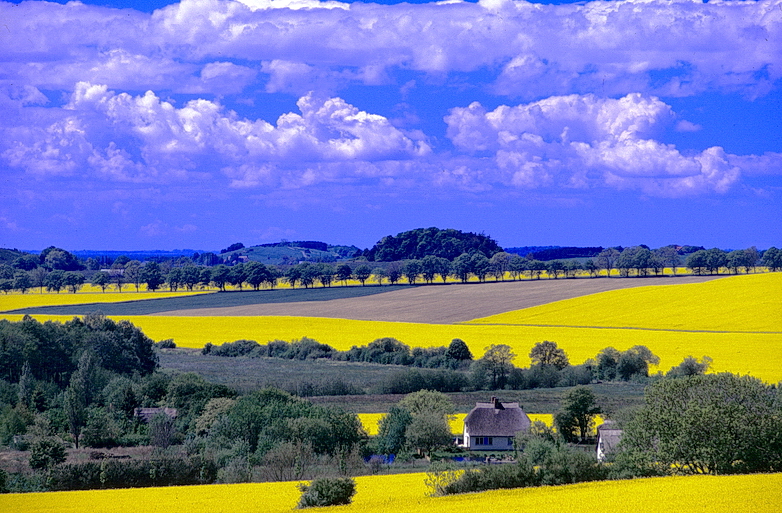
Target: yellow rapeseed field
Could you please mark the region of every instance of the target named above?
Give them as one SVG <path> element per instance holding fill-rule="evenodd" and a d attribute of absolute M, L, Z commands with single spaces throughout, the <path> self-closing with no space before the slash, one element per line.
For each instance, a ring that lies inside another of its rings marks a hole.
<path fill-rule="evenodd" d="M 48 306 L 99 303 L 114 303 L 128 301 L 133 301 L 209 293 L 204 291 L 194 292 L 135 292 L 135 288 L 130 290 L 126 288 L 124 292 L 108 291 L 104 293 L 97 290 L 76 292 L 76 294 L 64 292 L 58 293 L 46 293 L 42 294 L 29 292 L 25 294 L 15 293 L 0 296 L 0 312 L 25 308 Z"/>
<path fill-rule="evenodd" d="M 201 348 L 208 342 L 219 343 L 245 338 L 264 343 L 273 339 L 290 340 L 307 336 L 341 350 L 349 349 L 353 345 L 365 345 L 378 337 L 394 337 L 413 347 L 447 346 L 453 338 L 463 338 L 475 356 L 480 357 L 490 344 L 509 344 L 517 356 L 513 363 L 524 368 L 530 364 L 528 354 L 534 344 L 543 340 L 555 341 L 568 355 L 572 363 L 580 363 L 595 356 L 598 351 L 610 345 L 622 351 L 639 344 L 649 347 L 662 360 L 657 370 L 666 371 L 690 354 L 699 358 L 705 355 L 713 358 L 713 372 L 727 371 L 739 374 L 749 374 L 774 384 L 782 379 L 782 334 L 684 332 L 617 329 L 465 324 L 449 325 L 347 320 L 305 317 L 204 317 L 122 316 L 140 327 L 154 340 L 173 338 L 178 347 Z M 34 315 L 37 320 L 69 320 L 70 316 L 54 316 Z M 20 315 L 3 315 L 11 321 L 22 319 Z"/>
<path fill-rule="evenodd" d="M 658 329 L 757 332 L 782 332 L 782 273 L 763 273 L 733 276 L 701 283 L 677 285 L 649 286 L 609 291 L 551 303 L 470 321 L 474 323 L 535 324 L 540 325 L 626 327 Z"/>
<path fill-rule="evenodd" d="M 369 435 L 373 436 L 378 434 L 378 428 L 380 420 L 386 413 L 359 413 L 358 416 L 364 429 Z M 463 433 L 464 419 L 467 413 L 458 413 L 451 417 L 450 422 L 451 432 L 455 434 L 459 434 Z M 541 421 L 549 426 L 553 426 L 553 414 L 527 414 L 532 421 Z M 599 419 L 597 422 L 600 423 Z"/>
<path fill-rule="evenodd" d="M 733 476 L 703 476 L 652 478 L 623 481 L 610 481 L 561 486 L 495 491 L 433 498 L 427 496 L 423 473 L 357 477 L 357 493 L 351 505 L 318 510 L 333 513 L 347 512 L 430 513 L 463 513 L 467 511 L 540 512 L 587 511 L 591 513 L 652 513 L 674 511 L 729 513 L 740 511 L 759 513 L 775 513 L 782 510 L 782 474 L 764 474 Z M 141 511 L 145 513 L 274 513 L 291 512 L 298 500 L 299 494 L 295 482 L 271 483 L 63 492 L 0 495 L 0 511 L 19 513 L 135 513 Z"/>

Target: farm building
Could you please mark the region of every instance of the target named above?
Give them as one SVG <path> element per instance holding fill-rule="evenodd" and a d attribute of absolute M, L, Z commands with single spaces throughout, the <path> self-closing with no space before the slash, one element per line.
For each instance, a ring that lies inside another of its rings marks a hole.
<path fill-rule="evenodd" d="M 164 408 L 136 408 L 134 412 L 135 417 L 139 418 L 147 424 L 154 416 L 159 414 L 163 414 L 167 416 L 172 419 L 176 419 L 178 413 L 176 408 Z"/>
<path fill-rule="evenodd" d="M 471 450 L 512 450 L 514 437 L 518 432 L 529 430 L 531 423 L 529 418 L 518 403 L 503 403 L 493 396 L 490 403 L 477 403 L 465 418 L 462 446 Z"/>
<path fill-rule="evenodd" d="M 616 426 L 613 421 L 607 420 L 597 428 L 598 438 L 596 452 L 597 450 L 597 460 L 600 462 L 604 462 L 608 455 L 615 450 L 621 439 L 623 431 Z"/>

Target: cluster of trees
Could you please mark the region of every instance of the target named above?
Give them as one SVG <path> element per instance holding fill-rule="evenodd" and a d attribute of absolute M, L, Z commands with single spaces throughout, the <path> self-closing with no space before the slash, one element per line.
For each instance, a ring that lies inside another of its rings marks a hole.
<path fill-rule="evenodd" d="M 366 437 L 357 416 L 329 407 L 322 407 L 277 389 L 267 389 L 242 396 L 227 386 L 210 383 L 194 373 L 173 375 L 157 371 L 157 353 L 153 342 L 127 321 L 114 322 L 98 314 L 64 323 L 40 323 L 28 317 L 17 323 L 0 320 L 0 444 L 19 449 L 30 449 L 33 475 L 11 475 L 7 482 L 10 489 L 20 491 L 39 488 L 68 489 L 245 481 L 251 479 L 301 479 L 325 465 L 339 475 L 361 463 L 358 452 Z M 119 446 L 154 445 L 158 450 L 149 461 L 99 460 L 66 464 L 66 446 L 105 448 Z M 168 407 L 146 422 L 136 408 Z"/>
<path fill-rule="evenodd" d="M 269 357 L 300 360 L 327 359 L 339 361 L 359 362 L 432 368 L 463 369 L 468 368 L 473 358 L 467 344 L 461 339 L 453 339 L 448 347 L 413 348 L 391 337 L 377 339 L 365 346 L 354 346 L 346 351 L 339 351 L 326 344 L 322 344 L 308 337 L 290 342 L 275 340 L 263 345 L 251 340 L 239 340 L 218 345 L 207 343 L 202 350 L 203 355 L 230 357 L 244 356 L 249 357 Z"/>
<path fill-rule="evenodd" d="M 390 235 L 383 238 L 369 250 L 365 250 L 363 254 L 369 261 L 383 261 L 387 262 L 414 259 L 421 259 L 427 256 L 443 257 L 449 261 L 464 253 L 480 252 L 489 257 L 503 250 L 492 238 L 483 234 L 478 234 L 452 229 L 442 229 L 431 227 L 416 229 L 400 233 L 395 236 Z"/>
<path fill-rule="evenodd" d="M 377 393 L 409 393 L 425 389 L 446 392 L 509 389 L 517 390 L 579 385 L 600 381 L 646 381 L 650 376 L 650 367 L 659 364 L 659 358 L 645 346 L 637 345 L 623 351 L 610 347 L 604 348 L 594 357 L 579 365 L 571 365 L 567 354 L 553 341 L 543 341 L 535 344 L 529 354 L 532 364 L 527 368 L 516 367 L 513 362 L 517 356 L 509 345 L 496 343 L 485 348 L 483 356 L 475 360 L 466 342 L 455 338 L 447 347 L 411 348 L 399 340 L 389 337 L 377 339 L 365 346 L 354 346 L 346 351 L 339 351 L 326 344 L 305 337 L 291 342 L 275 340 L 263 345 L 251 340 L 240 340 L 220 345 L 207 344 L 202 350 L 203 355 L 230 357 L 267 357 L 302 360 L 326 359 L 342 361 L 406 366 L 414 368 L 399 371 L 388 378 Z M 706 356 L 700 360 L 689 356 L 680 365 L 668 371 L 669 376 L 683 376 L 701 374 L 707 371 L 712 361 Z M 356 394 L 357 390 L 351 386 L 335 386 L 312 386 L 324 395 Z M 426 369 L 439 370 L 432 373 Z"/>

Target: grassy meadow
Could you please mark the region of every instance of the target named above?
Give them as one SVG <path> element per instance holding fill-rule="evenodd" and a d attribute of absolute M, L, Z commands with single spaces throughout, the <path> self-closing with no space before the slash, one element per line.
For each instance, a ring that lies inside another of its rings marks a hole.
<path fill-rule="evenodd" d="M 702 283 L 650 286 L 609 291 L 505 313 L 471 321 L 482 324 L 521 324 L 597 327 L 624 327 L 667 330 L 689 330 L 751 332 L 782 332 L 782 273 L 764 273 L 733 276 Z"/>
<path fill-rule="evenodd" d="M 423 473 L 356 477 L 357 492 L 352 505 L 333 507 L 323 510 L 331 512 L 368 512 L 421 513 L 435 511 L 442 513 L 462 513 L 466 511 L 551 512 L 570 511 L 646 513 L 673 511 L 724 513 L 747 511 L 759 513 L 776 513 L 782 509 L 782 474 L 763 474 L 728 476 L 697 476 L 637 479 L 628 481 L 609 481 L 560 486 L 494 491 L 433 498 L 428 496 Z M 299 495 L 295 482 L 270 483 L 37 493 L 0 495 L 0 511 L 19 513 L 69 512 L 120 513 L 143 511 L 150 513 L 233 513 L 239 511 L 265 513 L 290 512 L 296 505 Z"/>

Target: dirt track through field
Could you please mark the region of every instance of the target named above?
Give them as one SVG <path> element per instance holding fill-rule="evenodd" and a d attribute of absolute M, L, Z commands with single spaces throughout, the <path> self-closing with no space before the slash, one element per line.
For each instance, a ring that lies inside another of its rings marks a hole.
<path fill-rule="evenodd" d="M 611 290 L 643 286 L 694 283 L 708 281 L 719 276 L 679 276 L 681 277 L 571 279 L 507 282 L 476 284 L 457 284 L 422 286 L 364 297 L 315 302 L 294 302 L 282 304 L 261 304 L 245 306 L 183 310 L 162 312 L 155 315 L 174 316 L 291 316 L 341 318 L 345 319 L 440 324 L 451 324 L 548 303 Z"/>

